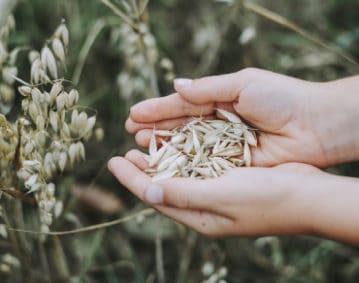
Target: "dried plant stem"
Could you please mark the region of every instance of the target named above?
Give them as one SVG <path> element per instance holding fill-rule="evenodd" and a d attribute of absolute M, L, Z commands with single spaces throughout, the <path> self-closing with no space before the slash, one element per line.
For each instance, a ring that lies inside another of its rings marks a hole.
<path fill-rule="evenodd" d="M 2 217 L 6 226 L 8 226 L 8 230 L 9 238 L 11 242 L 12 246 L 17 257 L 20 259 L 22 258 L 22 255 L 20 251 L 20 247 L 16 235 L 13 230 L 9 228 L 11 224 L 10 225 L 9 219 L 7 215 L 7 210 L 5 209 L 3 209 L 2 213 Z M 2 193 L 0 193 L 0 198 L 1 200 Z"/>
<path fill-rule="evenodd" d="M 166 282 L 164 269 L 163 256 L 163 247 L 161 225 L 161 218 L 158 217 L 157 220 L 157 227 L 158 225 L 157 233 L 155 239 L 155 246 L 156 262 L 156 266 L 157 278 L 159 283 L 164 283 Z"/>
<path fill-rule="evenodd" d="M 88 226 L 76 229 L 64 231 L 57 231 L 43 232 L 39 231 L 31 230 L 18 229 L 10 227 L 7 223 L 7 226 L 8 230 L 21 233 L 38 235 L 61 236 L 65 235 L 69 235 L 92 231 L 109 227 L 113 226 L 130 221 L 134 219 L 139 216 L 147 216 L 151 215 L 155 213 L 155 210 L 151 208 L 148 208 L 122 218 L 116 219 L 115 220 L 93 225 Z"/>
<path fill-rule="evenodd" d="M 82 266 L 79 277 L 81 282 L 87 281 L 86 280 L 86 275 L 88 271 L 91 267 L 92 265 L 98 250 L 100 249 L 101 245 L 104 235 L 104 230 L 99 230 L 101 231 L 97 231 L 95 235 L 93 236 L 92 240 L 89 245 L 89 249 L 83 260 Z"/>
<path fill-rule="evenodd" d="M 51 256 L 55 265 L 55 268 L 57 272 L 54 279 L 52 277 L 53 281 L 64 280 L 68 279 L 70 277 L 69 266 L 68 268 L 66 257 L 60 239 L 57 237 L 53 237 L 51 242 L 52 248 Z"/>
<path fill-rule="evenodd" d="M 23 210 L 21 201 L 12 200 L 11 211 L 13 219 L 15 224 L 18 229 L 24 229 L 25 226 L 23 216 Z M 14 164 L 17 171 L 21 167 L 20 152 L 21 143 L 22 139 L 22 128 L 23 126 L 21 122 L 17 122 L 18 136 L 18 143 L 16 147 L 15 157 Z M 21 247 L 21 251 L 23 254 L 23 258 L 25 257 L 30 258 L 30 248 L 26 239 L 24 235 L 18 235 L 18 242 Z M 12 184 L 15 188 L 19 188 L 19 180 L 15 170 L 11 176 L 12 180 Z"/>
<path fill-rule="evenodd" d="M 159 97 L 160 97 L 160 93 L 159 89 L 157 76 L 154 63 L 150 60 L 146 51 L 146 46 L 144 42 L 143 34 L 141 33 L 139 33 L 140 40 L 139 41 L 139 47 L 150 68 L 150 84 L 152 92 L 152 97 Z M 141 20 L 139 17 L 138 20 Z M 147 97 L 147 98 L 151 98 L 151 97 Z"/>
<path fill-rule="evenodd" d="M 83 45 L 79 54 L 78 60 L 72 77 L 72 81 L 74 85 L 78 85 L 82 72 L 83 68 L 91 48 L 93 45 L 96 39 L 102 31 L 103 29 L 109 25 L 114 25 L 118 24 L 118 23 L 117 19 L 100 19 L 95 22 L 95 23 L 89 33 Z"/>
<path fill-rule="evenodd" d="M 46 282 L 51 282 L 50 279 L 50 274 L 48 274 L 49 269 L 49 265 L 47 259 L 46 253 L 45 250 L 44 242 L 40 237 L 38 240 L 39 255 L 42 269 L 42 279 Z"/>
<path fill-rule="evenodd" d="M 187 238 L 183 252 L 181 256 L 180 255 L 181 261 L 179 267 L 177 283 L 184 283 L 188 281 L 187 276 L 192 257 L 193 252 L 193 248 L 197 240 L 198 236 L 198 234 L 192 231 L 189 231 L 187 237 Z"/>
<path fill-rule="evenodd" d="M 95 266 L 88 270 L 88 273 L 91 273 L 104 272 L 108 270 L 111 270 L 121 268 L 125 268 L 133 270 L 135 270 L 135 266 L 133 262 L 129 260 L 120 260 L 101 266 Z"/>
<path fill-rule="evenodd" d="M 139 13 L 138 7 L 136 1 L 137 0 L 131 0 L 131 4 L 137 18 L 138 17 L 139 17 L 140 14 Z"/>
<path fill-rule="evenodd" d="M 146 8 L 149 2 L 149 0 L 143 0 L 145 1 L 141 1 L 139 9 L 139 16 L 141 17 L 146 10 Z"/>
<path fill-rule="evenodd" d="M 317 36 L 312 34 L 284 17 L 272 11 L 257 4 L 247 1 L 243 1 L 243 7 L 248 10 L 266 18 L 293 31 L 297 33 L 306 39 L 332 52 L 341 57 L 354 64 L 358 64 L 355 59 L 351 56 L 347 54 L 342 50 L 327 43 L 322 39 Z"/>
<path fill-rule="evenodd" d="M 209 48 L 207 52 L 204 52 L 204 56 L 202 56 L 201 61 L 194 73 L 195 77 L 205 74 L 211 73 L 218 63 L 220 59 L 219 53 L 221 52 L 223 44 L 226 41 L 222 40 L 218 40 L 213 42 L 211 48 Z M 225 38 L 229 31 L 232 23 L 237 16 L 240 10 L 238 5 L 234 5 L 234 6 L 229 15 L 224 20 L 221 24 L 220 30 L 221 38 Z"/>
<path fill-rule="evenodd" d="M 126 23 L 130 26 L 135 30 L 137 30 L 137 26 L 134 23 L 131 18 L 130 18 L 123 12 L 119 9 L 113 4 L 110 1 L 106 0 L 99 0 L 110 9 L 117 15 Z"/>

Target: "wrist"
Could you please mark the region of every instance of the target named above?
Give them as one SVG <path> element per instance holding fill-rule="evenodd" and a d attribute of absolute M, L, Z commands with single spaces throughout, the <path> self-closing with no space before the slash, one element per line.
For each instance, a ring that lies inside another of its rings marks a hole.
<path fill-rule="evenodd" d="M 359 116 L 359 112 L 357 108 L 359 104 L 359 93 L 356 92 L 359 87 L 359 79 L 352 78 L 325 83 L 317 83 L 318 90 L 312 101 L 314 108 L 312 115 L 312 123 L 326 157 L 328 165 L 333 165 L 335 164 L 359 160 L 359 133 L 356 129 L 358 126 Z M 355 91 L 351 84 L 351 80 L 358 81 L 358 85 Z"/>
<path fill-rule="evenodd" d="M 327 173 L 323 173 L 313 177 L 309 185 L 300 189 L 303 201 L 301 205 L 303 212 L 303 217 L 305 225 L 305 234 L 309 235 L 325 237 L 347 242 L 355 243 L 359 243 L 359 210 L 357 204 L 357 200 L 359 197 L 359 183 L 358 179 L 333 175 Z"/>
<path fill-rule="evenodd" d="M 283 165 L 288 167 L 289 165 L 287 173 L 282 172 L 275 186 L 282 192 L 281 197 L 277 198 L 280 200 L 275 206 L 271 208 L 269 213 L 270 215 L 271 223 L 269 223 L 272 228 L 271 234 L 284 235 L 310 235 L 315 234 L 314 224 L 312 220 L 312 213 L 314 205 L 317 200 L 314 200 L 313 193 L 315 189 L 316 180 L 316 176 L 325 174 L 317 168 L 305 165 L 299 167 L 296 163 Z"/>

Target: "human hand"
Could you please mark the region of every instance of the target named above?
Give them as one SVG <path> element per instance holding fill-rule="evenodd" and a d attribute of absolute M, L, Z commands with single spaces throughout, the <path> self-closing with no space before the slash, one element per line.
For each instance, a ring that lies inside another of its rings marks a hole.
<path fill-rule="evenodd" d="M 175 88 L 178 93 L 164 97 L 147 100 L 132 107 L 126 125 L 127 130 L 136 136 L 137 143 L 142 146 L 148 146 L 152 129 L 155 125 L 157 129 L 170 129 L 180 125 L 192 116 L 212 116 L 216 114 L 215 108 L 221 108 L 237 113 L 248 122 L 260 130 L 258 147 L 252 150 L 252 162 L 254 166 L 272 166 L 288 162 L 301 162 L 321 167 L 326 167 L 330 165 L 355 159 L 359 156 L 359 145 L 354 155 L 352 140 L 358 145 L 349 126 L 351 119 L 343 119 L 343 113 L 340 109 L 339 100 L 330 93 L 334 83 L 316 83 L 304 81 L 262 70 L 249 68 L 232 74 L 202 78 L 191 81 L 180 79 L 175 82 Z M 350 107 L 354 103 L 349 103 L 344 109 Z M 348 110 L 357 113 L 355 109 Z"/>
<path fill-rule="evenodd" d="M 131 150 L 125 158 L 117 157 L 109 161 L 109 168 L 119 181 L 141 200 L 153 206 L 162 213 L 183 224 L 207 236 L 215 237 L 236 235 L 248 236 L 290 234 L 302 234 L 311 233 L 307 215 L 307 205 L 312 201 L 309 195 L 303 195 L 303 190 L 295 189 L 296 185 L 313 175 L 324 174 L 320 170 L 308 165 L 300 164 L 288 164 L 270 168 L 241 168 L 233 169 L 218 178 L 202 180 L 187 178 L 173 178 L 152 183 L 151 178 L 142 171 L 149 167 L 144 154 L 136 150 Z"/>

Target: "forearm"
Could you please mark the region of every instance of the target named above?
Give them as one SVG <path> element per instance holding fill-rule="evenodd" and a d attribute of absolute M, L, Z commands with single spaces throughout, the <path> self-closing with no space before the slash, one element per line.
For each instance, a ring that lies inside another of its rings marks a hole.
<path fill-rule="evenodd" d="M 302 203 L 297 203 L 302 212 L 301 217 L 305 233 L 311 234 L 357 244 L 359 244 L 359 180 L 354 178 L 344 177 L 326 174 L 323 173 L 310 178 L 300 185 L 303 187 L 298 190 L 300 196 L 297 200 Z"/>
<path fill-rule="evenodd" d="M 358 126 L 359 116 L 359 76 L 348 78 L 331 82 L 318 84 L 318 94 L 312 103 L 316 104 L 317 113 L 313 113 L 314 118 L 313 122 L 322 141 L 322 146 L 327 155 L 329 165 L 359 160 L 359 130 Z"/>

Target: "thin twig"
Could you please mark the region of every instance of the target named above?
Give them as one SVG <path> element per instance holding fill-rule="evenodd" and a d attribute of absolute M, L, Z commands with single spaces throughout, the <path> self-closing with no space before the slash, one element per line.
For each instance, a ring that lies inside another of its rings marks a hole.
<path fill-rule="evenodd" d="M 195 76 L 201 76 L 206 73 L 211 73 L 216 66 L 220 59 L 220 53 L 224 42 L 222 39 L 217 41 L 213 41 L 211 47 L 206 51 L 202 57 L 200 63 L 196 69 L 194 73 Z M 237 16 L 239 9 L 240 5 L 234 5 L 233 9 L 231 10 L 229 15 L 224 20 L 220 27 L 220 38 L 225 38 L 229 31 L 232 23 Z"/>
<path fill-rule="evenodd" d="M 126 23 L 130 26 L 135 30 L 137 30 L 137 26 L 133 23 L 132 19 L 130 18 L 113 4 L 110 1 L 106 0 L 99 0 L 110 9 L 117 15 Z"/>
<path fill-rule="evenodd" d="M 139 8 L 139 17 L 143 16 L 142 15 L 146 10 L 146 8 L 149 2 L 149 0 L 146 0 L 141 2 L 142 4 Z"/>
<path fill-rule="evenodd" d="M 88 35 L 79 54 L 79 57 L 72 77 L 72 81 L 75 86 L 79 83 L 83 68 L 89 53 L 96 39 L 104 28 L 109 25 L 115 24 L 119 24 L 116 21 L 116 23 L 112 21 L 103 19 L 98 19 L 100 20 L 97 20 L 88 34 Z"/>
<path fill-rule="evenodd" d="M 135 265 L 132 261 L 128 260 L 120 260 L 101 266 L 95 266 L 89 269 L 88 272 L 89 273 L 101 272 L 105 272 L 106 270 L 118 268 L 127 268 L 133 270 L 135 270 Z"/>
<path fill-rule="evenodd" d="M 284 17 L 272 11 L 257 4 L 247 1 L 243 1 L 243 7 L 248 10 L 253 12 L 268 19 L 293 31 L 297 33 L 306 39 L 313 42 L 318 45 L 332 52 L 341 57 L 354 64 L 358 64 L 355 59 L 351 56 L 347 54 L 342 50 L 329 44 L 319 37 L 308 32 L 296 24 L 290 21 Z"/>
<path fill-rule="evenodd" d="M 192 231 L 189 231 L 188 234 L 186 243 L 180 258 L 181 258 L 181 262 L 180 262 L 178 274 L 177 283 L 183 283 L 188 281 L 187 277 L 189 268 L 192 258 L 193 252 L 193 248 L 197 240 L 198 236 L 198 234 Z"/>
<path fill-rule="evenodd" d="M 22 233 L 31 234 L 41 235 L 58 236 L 75 234 L 102 229 L 112 226 L 118 225 L 118 224 L 127 222 L 134 219 L 139 216 L 146 216 L 151 215 L 155 213 L 155 210 L 151 208 L 148 208 L 122 218 L 116 219 L 115 220 L 102 223 L 88 226 L 76 229 L 64 231 L 56 231 L 44 232 L 32 230 L 17 229 L 10 227 L 7 225 L 8 230 Z"/>
<path fill-rule="evenodd" d="M 161 218 L 159 216 L 157 219 L 157 225 L 158 227 L 155 239 L 155 246 L 156 262 L 156 266 L 157 278 L 159 283 L 164 283 L 166 282 L 165 277 L 164 267 L 163 258 L 163 251 L 161 222 Z"/>

